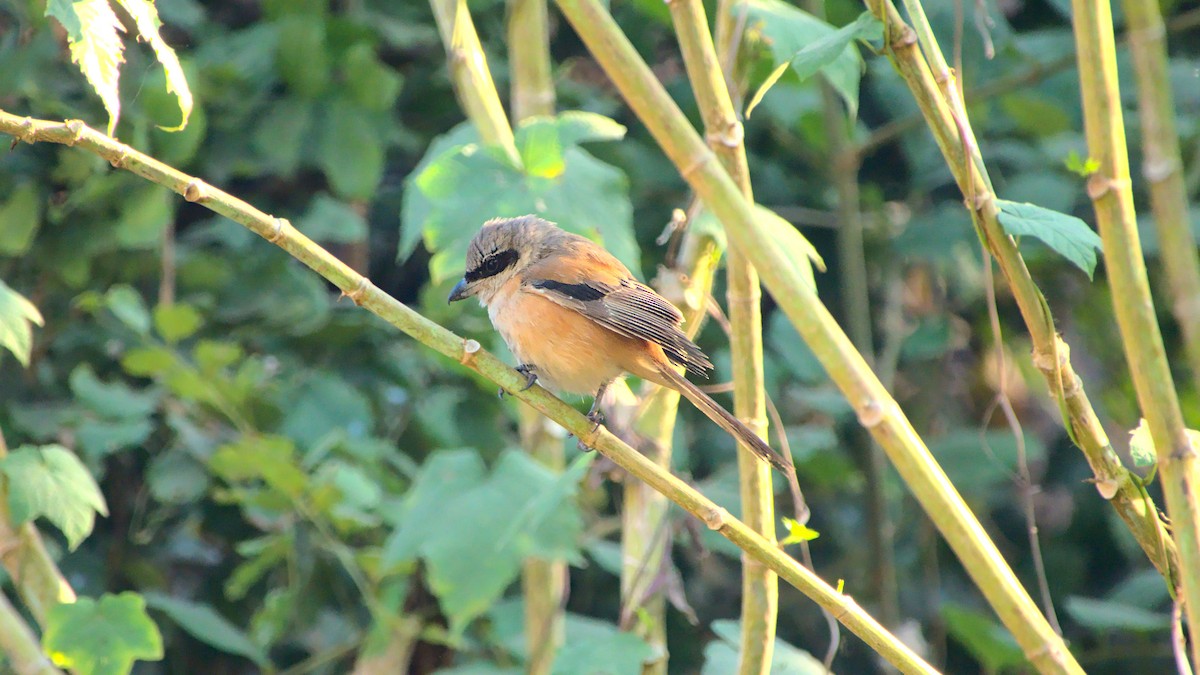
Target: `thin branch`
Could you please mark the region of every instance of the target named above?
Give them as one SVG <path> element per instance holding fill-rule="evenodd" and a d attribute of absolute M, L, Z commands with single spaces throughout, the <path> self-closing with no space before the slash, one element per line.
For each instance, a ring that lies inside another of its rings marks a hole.
<path fill-rule="evenodd" d="M 42 650 L 37 637 L 2 591 L 0 591 L 0 653 L 6 657 L 7 665 L 15 675 L 63 675 L 63 671 L 56 668 Z"/>

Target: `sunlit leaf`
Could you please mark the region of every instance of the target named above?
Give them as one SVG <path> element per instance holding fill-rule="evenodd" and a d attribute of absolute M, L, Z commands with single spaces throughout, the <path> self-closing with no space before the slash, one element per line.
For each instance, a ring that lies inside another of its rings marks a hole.
<path fill-rule="evenodd" d="M 41 223 L 43 200 L 37 185 L 31 181 L 18 184 L 0 204 L 0 255 L 22 255 L 28 250 Z"/>
<path fill-rule="evenodd" d="M 236 442 L 222 446 L 217 450 L 209 461 L 209 467 L 217 475 L 229 482 L 261 480 L 288 497 L 298 497 L 308 482 L 308 476 L 299 466 L 294 445 L 289 439 L 277 436 L 244 436 Z"/>
<path fill-rule="evenodd" d="M 819 532 L 810 528 L 794 519 L 785 517 L 782 521 L 788 534 L 779 542 L 780 547 L 798 543 L 815 540 L 820 536 Z"/>
<path fill-rule="evenodd" d="M 132 669 L 135 661 L 157 661 L 163 658 L 162 638 L 157 628 L 146 612 L 144 599 L 135 593 L 125 592 L 115 595 L 106 594 L 97 601 L 86 597 L 79 597 L 75 602 L 56 605 L 48 611 L 42 642 L 44 649 L 56 665 L 70 670 L 78 675 L 127 675 Z"/>
<path fill-rule="evenodd" d="M 1153 466 L 1157 460 L 1154 443 L 1145 419 L 1141 418 L 1136 428 L 1130 432 L 1130 441 L 1129 446 L 1130 452 L 1136 466 Z"/>
<path fill-rule="evenodd" d="M 119 33 L 125 30 L 107 0 L 47 0 L 46 15 L 55 18 L 66 31 L 71 58 L 100 97 L 109 115 L 107 130 L 109 137 L 113 134 L 120 115 L 120 101 L 118 88 L 119 68 L 123 60 L 123 45 Z"/>
<path fill-rule="evenodd" d="M 12 289 L 0 279 L 0 348 L 8 349 L 23 366 L 28 366 L 32 347 L 32 324 L 43 325 L 43 319 L 37 308 L 26 298 Z"/>
<path fill-rule="evenodd" d="M 1028 235 L 1039 239 L 1086 273 L 1091 280 L 1097 261 L 1097 251 L 1102 250 L 1102 241 L 1096 233 L 1078 218 L 1030 204 L 996 200 L 1000 209 L 999 220 L 1005 231 L 1014 236 Z"/>
<path fill-rule="evenodd" d="M 203 320 L 199 312 L 191 305 L 180 303 L 168 305 L 160 305 L 154 308 L 153 317 L 155 327 L 160 336 L 169 344 L 174 344 L 194 334 L 202 324 Z"/>
<path fill-rule="evenodd" d="M 178 125 L 171 127 L 158 127 L 166 131 L 177 131 L 187 126 L 193 105 L 193 99 L 182 67 L 175 52 L 162 38 L 158 30 L 161 25 L 154 3 L 146 0 L 116 0 L 133 18 L 140 38 L 149 43 L 165 72 L 167 91 L 176 95 L 182 119 Z"/>
<path fill-rule="evenodd" d="M 62 531 L 67 540 L 69 548 L 73 550 L 92 530 L 96 513 L 108 515 L 106 503 L 93 477 L 73 453 L 59 445 L 21 446 L 0 460 L 0 471 L 7 479 L 9 512 L 14 524 L 19 525 L 41 516 L 45 517 Z"/>

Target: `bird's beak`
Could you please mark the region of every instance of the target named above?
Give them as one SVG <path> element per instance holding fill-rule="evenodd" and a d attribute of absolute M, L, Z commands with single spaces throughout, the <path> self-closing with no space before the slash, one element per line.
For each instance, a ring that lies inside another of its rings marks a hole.
<path fill-rule="evenodd" d="M 466 292 L 467 283 L 465 279 L 462 279 L 454 286 L 448 298 L 448 303 L 452 303 L 464 299 L 468 296 Z"/>

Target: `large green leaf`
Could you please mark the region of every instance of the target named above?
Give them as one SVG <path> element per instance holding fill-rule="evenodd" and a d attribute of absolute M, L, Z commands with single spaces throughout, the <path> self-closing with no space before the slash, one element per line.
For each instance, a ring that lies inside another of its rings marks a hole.
<path fill-rule="evenodd" d="M 121 382 L 106 383 L 99 380 L 89 364 L 83 363 L 74 369 L 69 378 L 70 387 L 77 400 L 92 411 L 104 417 L 116 419 L 135 418 L 143 418 L 150 414 L 158 405 L 158 392 L 151 390 L 136 391 Z"/>
<path fill-rule="evenodd" d="M 1067 597 L 1065 604 L 1066 611 L 1080 624 L 1097 632 L 1116 631 L 1128 631 L 1145 633 L 1169 630 L 1171 623 L 1171 619 L 1168 613 L 1151 611 L 1140 607 L 1110 600 L 1100 600 L 1076 596 Z"/>
<path fill-rule="evenodd" d="M 178 131 L 187 126 L 193 105 L 193 99 L 182 67 L 175 52 L 161 37 L 158 30 L 161 25 L 154 3 L 149 0 L 116 0 L 133 18 L 140 38 L 149 43 L 165 73 L 167 91 L 176 95 L 182 119 L 178 125 L 170 127 L 159 127 L 167 131 Z"/>
<path fill-rule="evenodd" d="M 532 555 L 549 559 L 577 559 L 582 520 L 574 500 L 575 489 L 593 456 L 584 454 L 565 473 L 556 476 L 520 452 L 504 452 L 492 474 L 484 480 L 478 458 L 470 451 L 437 454 L 430 459 L 410 494 L 399 517 L 399 526 L 385 547 L 384 562 L 390 566 L 420 556 L 427 564 L 429 583 L 450 620 L 451 632 L 460 633 L 470 620 L 484 613 L 519 573 L 521 560 Z"/>
<path fill-rule="evenodd" d="M 269 658 L 262 647 L 250 640 L 246 633 L 219 614 L 211 607 L 158 593 L 146 593 L 144 597 L 148 607 L 162 612 L 192 636 L 221 651 L 246 657 L 260 667 L 268 668 Z"/>
<path fill-rule="evenodd" d="M 279 436 L 244 436 L 237 441 L 220 447 L 209 460 L 209 467 L 214 473 L 229 482 L 261 480 L 288 497 L 298 497 L 308 482 L 308 475 L 299 467 L 294 446 L 289 439 Z"/>
<path fill-rule="evenodd" d="M 1099 236 L 1079 218 L 1026 203 L 1017 203 L 1004 200 L 996 200 L 1000 209 L 999 222 L 1008 233 L 1014 236 L 1032 236 L 1040 240 L 1085 272 L 1091 280 L 1097 261 L 1097 251 L 1102 250 L 1102 242 Z"/>
<path fill-rule="evenodd" d="M 435 284 L 463 273 L 466 247 L 483 222 L 492 218 L 535 214 L 599 242 L 638 275 L 640 252 L 634 237 L 627 179 L 621 171 L 599 160 L 580 148 L 578 143 L 621 138 L 625 129 L 608 118 L 589 113 L 572 112 L 553 117 L 536 117 L 525 121 L 516 131 L 515 141 L 524 167 L 514 167 L 498 149 L 481 146 L 473 129 L 462 125 L 431 144 L 423 160 L 406 185 L 399 256 L 408 256 L 421 236 L 434 254 L 429 270 Z"/>
<path fill-rule="evenodd" d="M 712 629 L 719 639 L 711 642 L 705 647 L 704 654 L 705 660 L 701 675 L 720 675 L 737 672 L 738 668 L 741 627 L 739 621 L 719 620 L 712 623 Z M 807 652 L 777 638 L 775 640 L 770 672 L 775 675 L 816 675 L 826 673 L 825 664 Z"/>
<path fill-rule="evenodd" d="M 749 117 L 753 109 L 767 92 L 782 76 L 789 67 L 802 82 L 820 71 L 845 53 L 847 46 L 852 47 L 855 40 L 878 40 L 882 38 L 883 25 L 869 12 L 863 12 L 855 21 L 811 43 L 795 54 L 788 61 L 778 64 L 776 68 L 760 86 L 747 105 L 745 115 Z M 856 112 L 857 98 L 851 108 L 852 115 Z"/>
<path fill-rule="evenodd" d="M 115 595 L 106 594 L 98 601 L 82 596 L 76 602 L 56 605 L 48 612 L 42 642 L 44 649 L 57 666 L 69 669 L 77 675 L 127 675 L 137 660 L 157 661 L 163 658 L 162 638 L 157 628 L 146 612 L 144 599 L 131 591 Z"/>
<path fill-rule="evenodd" d="M 43 319 L 37 308 L 26 298 L 12 289 L 0 279 L 0 348 L 5 348 L 12 352 L 19 362 L 24 366 L 28 366 L 32 347 L 32 324 L 43 325 Z"/>
<path fill-rule="evenodd" d="M 106 503 L 93 477 L 74 454 L 60 445 L 21 446 L 0 460 L 0 471 L 7 479 L 9 511 L 14 524 L 20 525 L 43 515 L 63 532 L 72 551 L 93 530 L 95 513 L 108 516 Z"/>
<path fill-rule="evenodd" d="M 42 208 L 43 200 L 37 185 L 33 181 L 20 183 L 0 205 L 0 255 L 22 255 L 27 251 L 42 220 Z"/>
<path fill-rule="evenodd" d="M 66 31 L 71 58 L 100 97 L 109 115 L 107 134 L 112 135 L 120 115 L 120 103 L 118 84 L 120 64 L 124 61 L 123 52 L 124 47 L 119 34 L 124 28 L 107 0 L 48 0 L 45 13 L 60 22 Z"/>
<path fill-rule="evenodd" d="M 875 31 L 865 21 L 860 27 L 848 31 L 851 35 L 842 42 L 840 37 L 832 37 L 839 32 L 834 27 L 804 11 L 779 0 L 743 0 L 729 5 L 736 21 L 744 12 L 747 17 L 748 34 L 751 40 L 758 39 L 767 47 L 777 71 L 780 65 L 793 63 L 793 59 L 810 46 L 818 44 L 826 45 L 805 56 L 801 65 L 807 71 L 814 63 L 825 62 L 817 68 L 847 105 L 852 117 L 858 113 L 859 85 L 864 64 L 857 49 L 852 42 L 857 32 L 868 38 Z M 834 45 L 840 45 L 832 58 L 825 61 L 826 53 L 834 50 Z M 807 74 L 798 71 L 804 78 L 812 74 L 811 69 Z"/>
<path fill-rule="evenodd" d="M 963 646 L 982 665 L 985 672 L 1001 672 L 1011 668 L 1020 668 L 1027 663 L 1021 649 L 1009 632 L 989 617 L 973 610 L 950 603 L 942 605 L 941 611 L 949 635 Z"/>

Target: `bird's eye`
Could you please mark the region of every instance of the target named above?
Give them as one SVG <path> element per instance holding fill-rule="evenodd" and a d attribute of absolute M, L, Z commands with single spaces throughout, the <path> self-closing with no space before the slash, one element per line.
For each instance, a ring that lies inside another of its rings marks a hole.
<path fill-rule="evenodd" d="M 496 274 L 499 270 L 499 259 L 494 256 L 484 261 L 484 270 L 490 274 Z"/>

